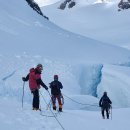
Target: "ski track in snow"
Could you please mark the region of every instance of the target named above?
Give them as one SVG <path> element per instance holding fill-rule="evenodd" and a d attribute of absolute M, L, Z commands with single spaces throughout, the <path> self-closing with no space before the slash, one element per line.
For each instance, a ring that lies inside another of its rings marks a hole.
<path fill-rule="evenodd" d="M 4 81 L 5 81 L 11 77 L 16 73 L 16 70 L 15 70 L 10 74 L 1 79 Z"/>

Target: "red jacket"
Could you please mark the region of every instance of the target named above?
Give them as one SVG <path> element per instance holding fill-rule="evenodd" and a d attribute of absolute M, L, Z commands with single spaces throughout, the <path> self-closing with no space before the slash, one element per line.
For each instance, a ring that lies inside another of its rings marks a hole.
<path fill-rule="evenodd" d="M 36 69 L 33 68 L 31 69 L 30 70 L 30 71 L 28 75 L 27 75 L 25 79 L 24 77 L 24 81 L 28 81 L 29 79 L 29 87 L 31 91 L 37 89 L 39 89 L 41 84 L 41 86 L 43 86 L 47 91 L 48 89 L 48 88 L 43 82 L 41 79 L 41 71 L 39 71 L 39 68 L 34 68 Z"/>
<path fill-rule="evenodd" d="M 41 79 L 41 74 L 40 73 L 36 73 L 36 71 L 33 67 L 31 70 L 30 68 L 29 79 L 29 84 L 30 90 L 40 89 L 38 88 L 40 88 L 40 84 L 37 84 L 37 80 L 40 79 Z"/>

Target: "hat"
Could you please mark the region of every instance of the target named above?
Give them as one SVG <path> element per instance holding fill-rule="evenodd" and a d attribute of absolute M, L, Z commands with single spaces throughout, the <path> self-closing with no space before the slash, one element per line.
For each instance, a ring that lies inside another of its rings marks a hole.
<path fill-rule="evenodd" d="M 105 90 L 104 95 L 107 95 L 107 92 Z"/>
<path fill-rule="evenodd" d="M 54 80 L 58 80 L 58 75 L 54 75 Z"/>
<path fill-rule="evenodd" d="M 43 68 L 42 64 L 38 64 L 37 67 L 38 68 L 42 70 L 43 70 Z"/>

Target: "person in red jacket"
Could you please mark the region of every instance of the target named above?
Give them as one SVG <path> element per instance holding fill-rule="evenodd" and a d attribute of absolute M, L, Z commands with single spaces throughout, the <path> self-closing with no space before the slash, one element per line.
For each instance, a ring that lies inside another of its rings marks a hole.
<path fill-rule="evenodd" d="M 43 82 L 41 78 L 41 73 L 43 69 L 43 68 L 42 64 L 39 64 L 35 67 L 37 68 L 31 68 L 29 73 L 26 77 L 22 77 L 22 79 L 24 82 L 29 80 L 29 87 L 31 91 L 31 92 L 33 95 L 33 100 L 32 104 L 33 110 L 40 110 L 39 107 L 39 93 L 40 85 L 46 89 L 47 91 L 48 89 L 48 88 Z"/>

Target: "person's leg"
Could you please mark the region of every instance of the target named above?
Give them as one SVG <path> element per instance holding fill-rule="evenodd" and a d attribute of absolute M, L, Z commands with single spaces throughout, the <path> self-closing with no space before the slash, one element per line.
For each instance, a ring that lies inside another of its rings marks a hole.
<path fill-rule="evenodd" d="M 105 119 L 104 113 L 104 109 L 103 106 L 101 110 L 103 119 Z"/>
<path fill-rule="evenodd" d="M 33 101 L 32 105 L 34 110 L 38 110 L 39 108 L 39 90 L 35 89 L 37 90 L 32 91 L 33 95 Z"/>
<path fill-rule="evenodd" d="M 59 106 L 59 111 L 62 111 L 62 107 L 61 96 L 59 95 L 58 94 L 57 98 Z"/>
<path fill-rule="evenodd" d="M 108 120 L 109 118 L 109 108 L 106 108 L 106 114 Z"/>
<path fill-rule="evenodd" d="M 56 110 L 56 97 L 53 95 L 51 98 L 52 102 L 53 110 Z"/>
<path fill-rule="evenodd" d="M 36 109 L 35 102 L 35 91 L 33 91 L 35 90 L 31 91 L 33 95 L 32 107 L 34 111 Z"/>

